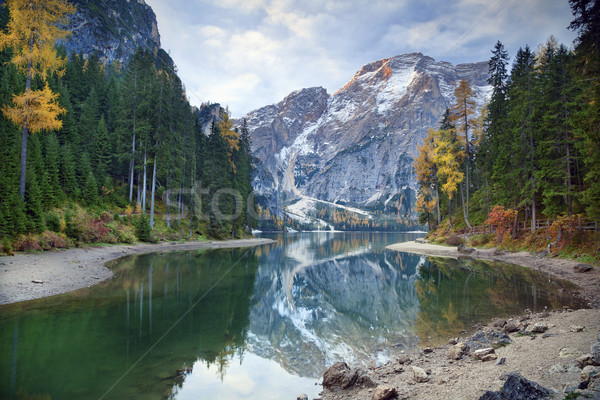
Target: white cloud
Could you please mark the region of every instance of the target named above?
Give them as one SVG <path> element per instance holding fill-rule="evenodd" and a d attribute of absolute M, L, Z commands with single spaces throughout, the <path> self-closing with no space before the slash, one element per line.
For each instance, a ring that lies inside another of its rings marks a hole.
<path fill-rule="evenodd" d="M 414 2 L 402 0 L 238 0 L 147 0 L 157 14 L 163 47 L 169 50 L 191 95 L 194 105 L 207 100 L 229 104 L 233 115 L 239 116 L 256 108 L 279 101 L 293 90 L 311 86 L 325 86 L 331 94 L 349 80 L 360 67 L 369 62 L 399 54 L 416 51 L 455 63 L 487 60 L 496 40 L 501 40 L 513 56 L 519 47 L 528 44 L 534 48 L 552 33 L 569 46 L 575 34 L 565 29 L 571 18 L 567 2 L 563 0 L 502 0 L 495 2 L 484 0 L 463 0 L 456 2 L 429 0 Z"/>

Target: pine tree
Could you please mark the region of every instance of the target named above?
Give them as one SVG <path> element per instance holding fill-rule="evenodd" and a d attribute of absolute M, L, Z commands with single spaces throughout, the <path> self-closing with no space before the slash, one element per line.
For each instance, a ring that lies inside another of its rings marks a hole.
<path fill-rule="evenodd" d="M 64 198 L 64 193 L 61 187 L 59 177 L 60 170 L 59 165 L 59 152 L 60 154 L 59 144 L 55 133 L 46 134 L 46 142 L 45 163 L 48 176 L 50 197 L 53 199 L 54 203 L 62 201 Z"/>
<path fill-rule="evenodd" d="M 43 232 L 45 228 L 42 201 L 43 196 L 39 186 L 35 171 L 33 169 L 27 173 L 27 189 L 25 195 L 25 208 L 27 215 L 27 231 L 35 233 Z"/>
<path fill-rule="evenodd" d="M 511 158 L 505 162 L 512 168 L 504 177 L 505 184 L 504 188 L 512 187 L 517 189 L 506 191 L 515 195 L 513 208 L 529 207 L 531 211 L 531 230 L 536 230 L 539 186 L 535 176 L 538 161 L 535 156 L 535 150 L 537 143 L 537 139 L 534 128 L 535 124 L 534 106 L 535 88 L 535 56 L 527 46 L 518 50 L 511 72 L 509 92 L 509 105 L 508 122 L 511 135 L 512 150 L 506 155 Z"/>
<path fill-rule="evenodd" d="M 78 184 L 74 157 L 70 143 L 66 143 L 62 148 L 62 155 L 60 164 L 60 168 L 61 172 L 60 175 L 62 180 L 61 183 L 65 193 L 69 195 L 73 198 L 79 198 L 79 188 Z"/>
<path fill-rule="evenodd" d="M 98 122 L 93 142 L 92 164 L 94 165 L 94 171 L 98 182 L 104 182 L 104 179 L 110 168 L 111 154 L 111 149 L 108 132 L 103 115 Z"/>
<path fill-rule="evenodd" d="M 93 173 L 90 171 L 86 179 L 84 187 L 82 194 L 82 198 L 85 204 L 89 206 L 96 204 L 98 199 L 98 186 L 97 181 Z"/>
<path fill-rule="evenodd" d="M 577 99 L 582 108 L 570 116 L 574 128 L 574 134 L 578 140 L 576 144 L 582 156 L 586 168 L 584 181 L 586 186 L 582 193 L 581 199 L 586 206 L 586 212 L 590 218 L 600 219 L 600 80 L 600 49 L 598 45 L 600 41 L 600 2 L 596 0 L 569 0 L 574 19 L 568 27 L 578 33 L 575 50 L 576 56 L 575 66 L 578 77 L 578 85 L 583 89 Z"/>

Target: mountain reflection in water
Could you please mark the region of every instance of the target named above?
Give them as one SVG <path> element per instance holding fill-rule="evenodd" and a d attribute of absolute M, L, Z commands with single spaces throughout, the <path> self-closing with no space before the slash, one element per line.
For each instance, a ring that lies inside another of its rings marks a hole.
<path fill-rule="evenodd" d="M 374 366 L 419 346 L 439 343 L 488 318 L 522 312 L 526 307 L 536 312 L 545 308 L 579 305 L 569 293 L 570 286 L 534 271 L 510 265 L 483 262 L 434 259 L 386 250 L 387 244 L 413 239 L 419 235 L 375 233 L 303 233 L 273 236 L 279 242 L 255 248 L 152 254 L 128 257 L 113 263 L 115 278 L 99 286 L 49 298 L 0 307 L 0 398 L 32 398 L 46 394 L 52 398 L 107 399 L 134 398 L 286 398 L 304 392 L 316 398 L 321 387 L 314 384 L 329 364 L 341 360 L 357 365 Z"/>

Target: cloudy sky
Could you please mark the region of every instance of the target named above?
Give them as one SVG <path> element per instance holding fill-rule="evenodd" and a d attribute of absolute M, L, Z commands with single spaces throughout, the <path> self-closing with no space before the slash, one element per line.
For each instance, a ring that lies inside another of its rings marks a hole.
<path fill-rule="evenodd" d="M 156 13 L 163 48 L 171 53 L 186 86 L 191 103 L 197 105 L 209 101 L 229 106 L 233 116 L 238 117 L 254 109 L 278 102 L 291 92 L 305 87 L 322 86 L 331 94 L 345 84 L 363 65 L 376 60 L 410 52 L 419 52 L 454 64 L 488 60 L 495 41 L 502 40 L 512 58 L 519 47 L 527 44 L 534 49 L 552 34 L 561 42 L 571 47 L 575 34 L 566 29 L 572 18 L 567 0 L 284 0 L 146 0 Z"/>

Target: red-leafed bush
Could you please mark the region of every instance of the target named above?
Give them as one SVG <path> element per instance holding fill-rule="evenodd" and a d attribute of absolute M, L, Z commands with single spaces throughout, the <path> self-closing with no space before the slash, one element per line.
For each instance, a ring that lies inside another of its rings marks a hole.
<path fill-rule="evenodd" d="M 517 215 L 517 211 L 510 209 L 506 209 L 502 206 L 496 205 L 490 212 L 489 216 L 485 223 L 493 227 L 497 235 L 497 239 L 498 243 L 502 242 L 505 236 L 510 230 L 514 221 L 515 216 Z"/>
<path fill-rule="evenodd" d="M 93 243 L 102 242 L 104 238 L 111 230 L 105 226 L 103 220 L 85 220 L 81 225 L 81 241 L 85 243 Z"/>
<path fill-rule="evenodd" d="M 34 250 L 38 251 L 43 249 L 42 248 L 37 237 L 32 234 L 28 234 L 26 235 L 20 235 L 17 239 L 13 245 L 14 250 L 19 251 L 29 251 Z"/>

